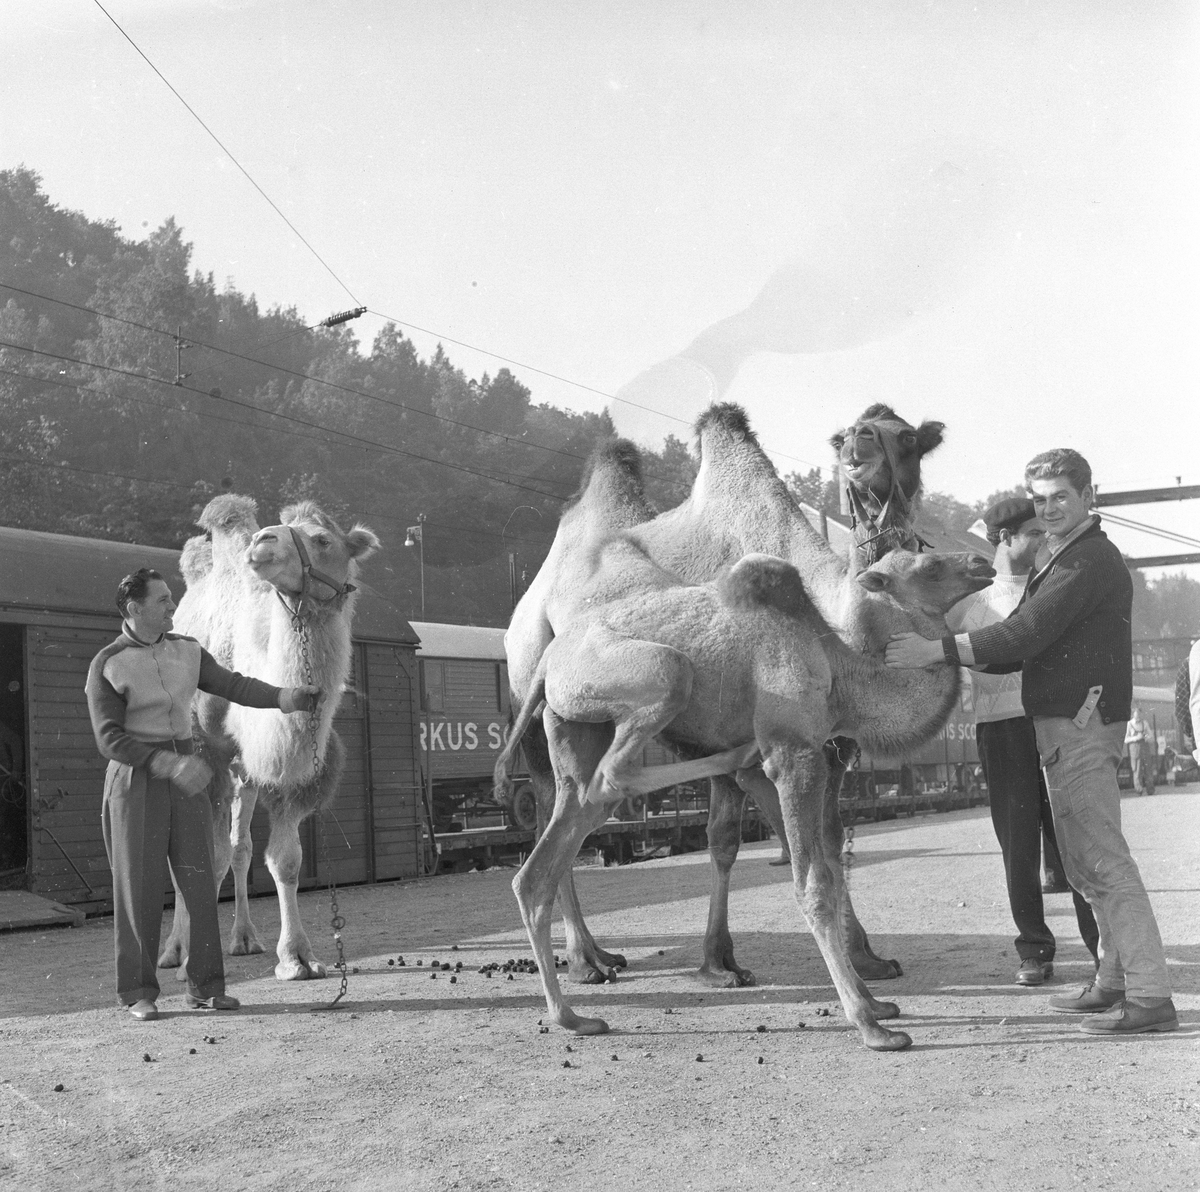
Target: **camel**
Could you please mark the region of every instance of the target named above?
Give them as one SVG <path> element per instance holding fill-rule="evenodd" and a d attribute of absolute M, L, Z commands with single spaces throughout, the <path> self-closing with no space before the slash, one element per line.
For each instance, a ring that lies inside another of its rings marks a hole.
<path fill-rule="evenodd" d="M 659 567 L 637 540 L 637 531 L 626 531 L 598 547 L 593 574 L 583 581 L 579 611 L 545 649 L 497 767 L 497 785 L 506 783 L 516 745 L 541 707 L 558 785 L 554 814 L 513 885 L 541 975 L 548 1010 L 555 1023 L 577 1034 L 604 1033 L 607 1022 L 579 1016 L 565 1003 L 556 975 L 550 935 L 553 895 L 587 835 L 599 826 L 616 800 L 662 784 L 641 762 L 644 746 L 656 736 L 698 759 L 688 777 L 731 771 L 742 784 L 756 760 L 778 795 L 791 856 L 795 892 L 849 1018 L 873 1050 L 899 1050 L 911 1044 L 909 1035 L 880 1028 L 877 1019 L 898 1017 L 898 1006 L 875 1000 L 852 968 L 840 928 L 840 909 L 846 895 L 837 853 L 827 850 L 825 740 L 849 731 L 876 750 L 895 756 L 926 741 L 941 727 L 958 697 L 958 668 L 944 665 L 900 673 L 847 647 L 820 616 L 793 565 L 758 553 L 745 556 L 714 582 L 688 586 Z M 684 764 L 665 767 L 672 782 L 689 770 Z M 870 591 L 878 584 L 867 571 L 860 582 Z"/>
<path fill-rule="evenodd" d="M 892 579 L 873 592 L 855 582 L 847 560 L 838 557 L 810 525 L 757 443 L 739 406 L 725 404 L 709 408 L 697 425 L 702 465 L 691 495 L 679 508 L 652 519 L 640 491 L 640 472 L 634 447 L 602 448 L 590 463 L 580 492 L 561 522 L 550 555 L 514 614 L 506 642 L 514 706 L 520 706 L 546 644 L 565 626 L 579 602 L 578 567 L 598 533 L 629 527 L 651 557 L 690 582 L 705 582 L 751 550 L 789 558 L 818 592 L 820 611 L 850 645 L 881 657 L 891 633 L 918 626 L 930 636 L 945 628 L 940 615 L 969 591 L 983 561 L 904 554 L 893 562 Z M 707 827 L 714 874 L 700 978 L 710 985 L 753 984 L 753 973 L 737 964 L 728 927 L 728 879 L 740 845 L 745 789 L 721 778 L 713 780 Z M 599 983 L 624 958 L 604 952 L 592 940 L 576 903 L 563 896 L 571 978 Z M 847 900 L 847 926 L 855 968 L 868 980 L 900 976 L 900 964 L 876 957 Z M 535 728 L 525 739 L 526 757 L 543 805 L 554 788 L 543 739 Z M 829 750 L 831 781 L 828 832 L 840 842 L 842 830 L 836 800 L 848 755 Z M 749 779 L 758 803 L 783 838 L 774 792 L 767 781 Z M 911 589 L 899 580 L 906 567 L 919 582 Z M 573 939 L 589 941 L 588 951 L 572 947 Z"/>
<path fill-rule="evenodd" d="M 577 601 L 577 576 L 587 565 L 593 545 L 615 532 L 651 519 L 656 512 L 643 495 L 640 451 L 627 440 L 613 439 L 599 445 L 588 459 L 577 493 L 563 509 L 553 544 L 539 571 L 515 609 L 504 639 L 514 708 L 521 705 L 541 655 L 574 612 Z M 560 895 L 566 935 L 565 953 L 571 978 L 584 983 L 601 983 L 627 964 L 624 956 L 601 949 L 586 925 L 569 868 L 562 880 Z M 539 804 L 539 818 L 544 822 L 554 805 L 555 781 L 545 736 L 534 726 L 522 742 L 528 771 Z"/>
<path fill-rule="evenodd" d="M 829 441 L 837 453 L 842 486 L 848 498 L 854 534 L 851 567 L 854 572 L 875 562 L 890 549 L 920 550 L 922 544 L 912 524 L 921 485 L 920 467 L 923 457 L 943 443 L 944 423 L 927 420 L 918 428 L 911 425 L 886 404 L 877 403 L 869 407 L 852 425 L 835 433 Z"/>
<path fill-rule="evenodd" d="M 197 523 L 207 532 L 186 543 L 180 562 L 188 586 L 175 619 L 179 631 L 196 637 L 222 665 L 284 687 L 315 683 L 322 692 L 314 714 L 290 717 L 272 710 L 247 709 L 199 692 L 193 707 L 195 733 L 204 756 L 214 763 L 214 843 L 218 889 L 232 864 L 236 899 L 228 952 L 240 955 L 265 951 L 249 914 L 247 879 L 252 857 L 250 823 L 257 801 L 261 798 L 271 818 L 266 860 L 277 889 L 282 917 L 275 974 L 280 981 L 324 977 L 327 968 L 316 958 L 299 914 L 297 889 L 302 857 L 298 824 L 309 815 L 329 806 L 337 791 L 345 751 L 332 725 L 351 666 L 351 625 L 356 597 L 353 583 L 359 563 L 379 548 L 377 536 L 361 524 L 346 532 L 308 500 L 283 509 L 280 525 L 258 528 L 253 499 L 229 493 L 212 500 Z M 175 918 L 158 964 L 166 968 L 185 963 L 187 912 L 177 898 Z"/>

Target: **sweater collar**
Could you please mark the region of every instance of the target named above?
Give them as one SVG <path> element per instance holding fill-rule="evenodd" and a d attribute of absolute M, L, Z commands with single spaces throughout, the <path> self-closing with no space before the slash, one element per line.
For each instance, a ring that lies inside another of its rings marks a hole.
<path fill-rule="evenodd" d="M 151 647 L 161 643 L 166 640 L 166 634 L 162 634 L 152 642 L 145 641 L 137 636 L 130 627 L 128 622 L 123 622 L 122 627 L 122 635 L 135 645 L 142 647 Z"/>
<path fill-rule="evenodd" d="M 1086 521 L 1082 522 L 1053 552 L 1044 566 L 1031 577 L 1030 584 L 1039 583 L 1048 572 L 1077 541 L 1094 532 L 1100 533 L 1100 516 L 1093 512 Z"/>

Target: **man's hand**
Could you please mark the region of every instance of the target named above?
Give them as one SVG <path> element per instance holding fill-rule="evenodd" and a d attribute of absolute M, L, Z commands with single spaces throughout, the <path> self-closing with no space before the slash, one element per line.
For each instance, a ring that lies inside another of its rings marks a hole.
<path fill-rule="evenodd" d="M 176 786 L 189 795 L 196 795 L 205 790 L 212 778 L 211 768 L 198 756 L 187 754 L 178 754 L 165 750 L 160 750 L 151 756 L 148 768 L 153 776 L 167 779 Z"/>
<path fill-rule="evenodd" d="M 279 698 L 279 706 L 281 711 L 287 714 L 299 712 L 310 712 L 316 709 L 321 692 L 319 687 L 310 684 L 305 686 L 282 689 Z"/>
<path fill-rule="evenodd" d="M 888 667 L 895 669 L 917 669 L 945 661 L 945 656 L 940 639 L 929 640 L 914 632 L 906 632 L 892 635 L 886 650 L 885 660 Z"/>

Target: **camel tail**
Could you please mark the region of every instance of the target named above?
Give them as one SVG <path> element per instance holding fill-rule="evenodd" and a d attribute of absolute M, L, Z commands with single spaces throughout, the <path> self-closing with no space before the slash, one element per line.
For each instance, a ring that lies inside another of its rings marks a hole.
<path fill-rule="evenodd" d="M 543 704 L 545 692 L 545 673 L 538 673 L 521 708 L 511 726 L 504 745 L 497 758 L 493 774 L 494 781 L 493 796 L 497 803 L 505 803 L 511 795 L 513 788 L 512 774 L 513 762 L 520 744 L 535 716 Z"/>

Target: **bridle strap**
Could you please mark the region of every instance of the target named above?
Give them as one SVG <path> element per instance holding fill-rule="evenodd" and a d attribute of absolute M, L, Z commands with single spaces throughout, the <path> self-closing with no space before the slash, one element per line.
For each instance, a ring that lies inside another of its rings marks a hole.
<path fill-rule="evenodd" d="M 351 593 L 356 590 L 356 586 L 348 582 L 340 583 L 313 566 L 303 538 L 294 527 L 288 526 L 289 531 L 302 566 L 302 586 L 293 608 L 282 593 L 276 590 L 277 595 L 295 621 L 303 619 L 310 603 L 330 604 Z M 316 596 L 312 589 L 315 582 L 330 589 L 334 595 L 323 598 Z"/>

